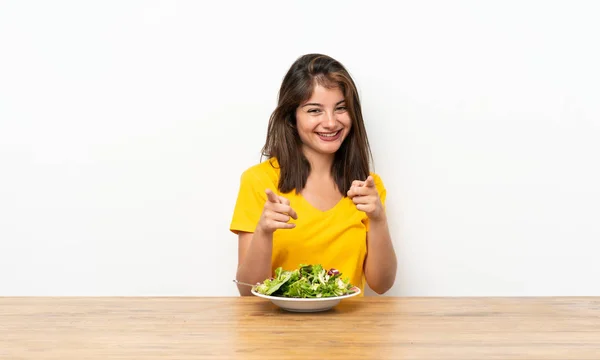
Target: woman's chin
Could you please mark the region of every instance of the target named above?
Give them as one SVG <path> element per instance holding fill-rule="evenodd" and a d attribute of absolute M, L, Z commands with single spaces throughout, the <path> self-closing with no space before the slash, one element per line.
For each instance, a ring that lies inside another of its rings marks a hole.
<path fill-rule="evenodd" d="M 339 144 L 333 145 L 335 144 L 333 144 L 326 146 L 322 146 L 317 149 L 319 153 L 330 155 L 332 155 L 336 153 L 340 148 L 340 146 Z"/>

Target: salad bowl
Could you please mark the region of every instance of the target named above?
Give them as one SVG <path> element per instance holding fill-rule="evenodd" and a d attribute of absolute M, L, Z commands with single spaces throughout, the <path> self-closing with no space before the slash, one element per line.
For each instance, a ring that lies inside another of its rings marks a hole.
<path fill-rule="evenodd" d="M 341 300 L 353 297 L 360 294 L 361 292 L 360 288 L 355 288 L 355 292 L 346 295 L 330 297 L 312 298 L 297 298 L 277 296 L 272 296 L 261 294 L 252 289 L 252 295 L 270 300 L 274 304 L 284 310 L 292 312 L 317 312 L 326 311 L 331 309 L 340 303 Z"/>
<path fill-rule="evenodd" d="M 281 267 L 275 270 L 275 276 L 253 286 L 251 292 L 255 296 L 269 300 L 274 304 L 284 310 L 296 312 L 317 312 L 329 310 L 339 304 L 341 300 L 356 296 L 361 293 L 361 289 L 349 283 L 348 279 L 343 279 L 340 272 L 333 268 L 328 270 L 318 265 L 302 265 L 294 270 L 283 270 Z"/>

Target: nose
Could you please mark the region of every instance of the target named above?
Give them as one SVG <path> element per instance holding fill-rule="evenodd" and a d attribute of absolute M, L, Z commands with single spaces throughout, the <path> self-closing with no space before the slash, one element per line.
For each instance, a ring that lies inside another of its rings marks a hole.
<path fill-rule="evenodd" d="M 337 120 L 335 112 L 326 112 L 326 118 L 324 119 L 323 126 L 327 128 L 334 128 Z"/>

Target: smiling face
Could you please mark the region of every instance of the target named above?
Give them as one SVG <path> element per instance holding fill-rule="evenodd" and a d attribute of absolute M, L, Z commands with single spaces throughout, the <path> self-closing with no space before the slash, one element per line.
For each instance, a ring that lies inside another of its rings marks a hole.
<path fill-rule="evenodd" d="M 313 92 L 310 98 L 306 101 L 300 104 L 296 111 L 296 126 L 301 140 L 303 144 L 303 150 L 309 158 L 312 154 L 320 156 L 325 155 L 332 155 L 338 150 L 349 133 L 352 125 L 352 121 L 346 107 L 346 103 L 342 92 L 338 87 L 332 88 L 327 88 L 316 83 Z"/>

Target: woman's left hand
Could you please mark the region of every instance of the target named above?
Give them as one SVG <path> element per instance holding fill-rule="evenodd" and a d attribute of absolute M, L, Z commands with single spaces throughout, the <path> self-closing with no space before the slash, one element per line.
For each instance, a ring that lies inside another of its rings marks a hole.
<path fill-rule="evenodd" d="M 382 205 L 379 194 L 375 185 L 373 177 L 369 176 L 365 181 L 355 180 L 347 194 L 349 198 L 353 200 L 358 210 L 365 212 L 370 219 L 376 220 L 382 217 L 384 213 L 383 205 Z"/>

